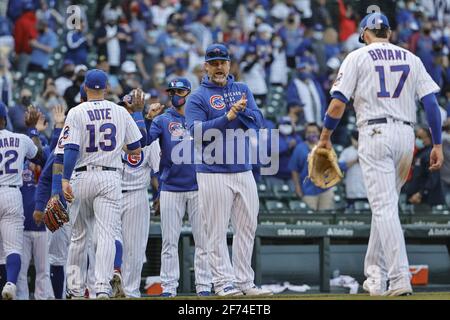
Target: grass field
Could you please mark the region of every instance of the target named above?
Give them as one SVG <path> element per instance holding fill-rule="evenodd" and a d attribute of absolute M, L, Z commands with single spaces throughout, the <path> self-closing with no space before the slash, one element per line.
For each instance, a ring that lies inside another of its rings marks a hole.
<path fill-rule="evenodd" d="M 215 296 L 209 297 L 185 296 L 178 296 L 174 298 L 148 297 L 142 299 L 158 300 L 162 299 L 181 300 L 450 300 L 450 292 L 419 292 L 410 296 L 400 297 L 373 297 L 366 294 L 293 294 L 282 294 L 262 297 L 258 296 L 223 297 L 219 297 Z"/>

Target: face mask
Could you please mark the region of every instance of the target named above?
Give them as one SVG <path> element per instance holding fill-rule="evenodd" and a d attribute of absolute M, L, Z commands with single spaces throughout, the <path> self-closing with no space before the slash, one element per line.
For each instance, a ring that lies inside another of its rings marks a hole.
<path fill-rule="evenodd" d="M 175 94 L 171 97 L 171 101 L 172 105 L 176 108 L 180 108 L 181 107 L 185 104 L 186 100 L 186 96 L 184 97 L 179 96 Z"/>
<path fill-rule="evenodd" d="M 273 47 L 278 48 L 280 48 L 282 45 L 283 44 L 281 40 L 275 40 L 273 43 Z"/>
<path fill-rule="evenodd" d="M 279 129 L 281 134 L 284 135 L 289 135 L 291 134 L 293 130 L 291 125 L 287 124 L 281 124 L 280 126 L 279 124 Z"/>
<path fill-rule="evenodd" d="M 21 101 L 22 105 L 27 106 L 29 106 L 30 105 L 32 101 L 31 97 L 27 96 L 23 97 L 22 96 Z"/>
<path fill-rule="evenodd" d="M 222 0 L 217 0 L 219 1 L 214 1 L 213 0 L 212 5 L 216 10 L 217 8 L 217 10 L 222 8 Z"/>
<path fill-rule="evenodd" d="M 76 78 L 76 82 L 83 83 L 85 79 L 85 76 L 83 75 L 78 75 Z"/>
<path fill-rule="evenodd" d="M 69 70 L 71 71 L 66 71 L 63 73 L 65 77 L 70 78 L 73 76 L 74 72 L 73 70 Z"/>
<path fill-rule="evenodd" d="M 424 143 L 422 139 L 418 138 L 416 138 L 415 143 L 416 147 L 419 149 L 423 149 L 424 147 Z"/>
<path fill-rule="evenodd" d="M 313 144 L 317 143 L 319 139 L 319 135 L 315 134 L 311 134 L 306 136 L 306 140 L 310 143 Z"/>
<path fill-rule="evenodd" d="M 300 80 L 305 80 L 311 78 L 311 74 L 307 72 L 300 72 L 299 71 L 298 76 Z"/>
<path fill-rule="evenodd" d="M 321 32 L 314 32 L 313 34 L 313 38 L 317 40 L 322 40 L 323 38 L 323 33 Z"/>

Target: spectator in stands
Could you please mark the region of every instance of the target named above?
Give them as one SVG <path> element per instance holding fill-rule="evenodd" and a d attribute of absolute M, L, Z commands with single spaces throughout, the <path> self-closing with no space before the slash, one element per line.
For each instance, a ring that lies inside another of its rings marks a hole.
<path fill-rule="evenodd" d="M 296 51 L 303 39 L 304 30 L 300 23 L 300 18 L 298 14 L 292 11 L 288 16 L 283 26 L 279 29 L 279 34 L 283 39 L 286 44 L 286 48 L 287 62 L 289 68 L 296 69 Z"/>
<path fill-rule="evenodd" d="M 23 79 L 28 67 L 29 62 L 31 53 L 32 53 L 31 40 L 35 39 L 38 35 L 36 27 L 37 17 L 36 19 L 34 3 L 30 0 L 26 0 L 28 1 L 23 2 L 23 14 L 19 17 L 15 23 L 14 31 L 15 49 L 17 65 L 17 69 L 22 75 L 22 79 Z"/>
<path fill-rule="evenodd" d="M 265 70 L 266 66 L 264 63 L 264 58 L 258 54 L 257 50 L 255 46 L 250 46 L 247 51 L 243 58 L 243 62 L 241 62 L 240 67 L 242 70 L 242 81 L 246 83 L 252 92 L 256 101 L 257 105 L 261 106 L 265 106 L 266 97 L 268 92 L 268 88 L 266 82 L 266 72 Z"/>
<path fill-rule="evenodd" d="M 110 72 L 113 74 L 118 74 L 120 70 L 120 65 L 122 53 L 121 52 L 122 49 L 119 42 L 128 36 L 119 28 L 118 23 L 118 16 L 116 11 L 111 10 L 107 10 L 104 15 L 106 24 L 102 25 L 96 30 L 95 37 L 95 42 L 97 46 L 99 56 L 100 55 L 104 55 L 107 57 L 108 63 L 110 67 Z"/>
<path fill-rule="evenodd" d="M 157 27 L 161 29 L 163 29 L 167 24 L 168 19 L 171 14 L 175 12 L 175 8 L 170 4 L 168 0 L 160 0 L 158 4 L 154 5 L 151 6 L 151 10 L 153 18 L 153 24 Z"/>
<path fill-rule="evenodd" d="M 32 48 L 32 52 L 30 58 L 30 62 L 28 66 L 28 72 L 42 72 L 46 74 L 49 72 L 48 66 L 50 57 L 50 55 L 53 51 L 58 45 L 58 40 L 57 36 L 48 26 L 47 21 L 43 20 L 39 20 L 37 23 L 38 37 L 30 41 L 30 44 Z"/>
<path fill-rule="evenodd" d="M 287 91 L 287 97 L 288 105 L 299 105 L 303 104 L 303 113 L 304 119 L 301 119 L 307 123 L 315 122 L 320 125 L 324 116 L 326 106 L 325 95 L 321 86 L 317 81 L 313 71 L 313 66 L 309 60 L 302 58 L 297 65 L 297 76 L 289 83 Z"/>
<path fill-rule="evenodd" d="M 62 106 L 66 109 L 66 102 L 62 97 L 58 95 L 55 84 L 53 78 L 48 77 L 45 82 L 44 90 L 42 94 L 36 99 L 36 105 L 41 107 L 41 112 L 44 113 L 49 120 L 49 129 L 53 128 L 54 124 L 53 118 L 54 117 L 50 116 L 52 112 L 54 107 L 58 106 Z"/>
<path fill-rule="evenodd" d="M 68 109 L 70 109 L 81 103 L 80 91 L 80 87 L 83 83 L 85 78 L 85 75 L 88 69 L 85 65 L 77 65 L 74 70 L 75 74 L 75 77 L 72 85 L 66 89 L 65 93 L 64 94 L 64 99 L 67 105 Z"/>
<path fill-rule="evenodd" d="M 118 78 L 116 75 L 110 73 L 109 70 L 110 72 L 109 64 L 107 59 L 105 55 L 101 55 L 98 57 L 96 69 L 97 68 L 103 71 L 107 74 L 108 78 L 108 85 L 107 90 L 108 90 L 114 95 L 121 96 L 123 91 Z"/>
<path fill-rule="evenodd" d="M 89 51 L 88 41 L 84 33 L 85 21 L 80 19 L 80 24 L 76 25 L 74 30 L 69 30 L 66 36 L 66 42 L 67 50 L 65 58 L 73 61 L 77 65 L 87 65 L 88 49 Z"/>
<path fill-rule="evenodd" d="M 297 133 L 296 133 L 289 117 L 286 116 L 281 118 L 278 125 L 279 133 L 279 147 L 278 151 L 279 157 L 279 169 L 277 173 L 273 176 L 267 176 L 267 180 L 270 185 L 282 184 L 283 183 L 288 184 L 292 192 L 294 192 L 295 188 L 294 182 L 291 178 L 291 171 L 289 168 L 289 163 L 294 150 L 298 143 L 302 143 L 301 136 Z M 266 127 L 270 129 L 271 124 L 267 122 Z M 272 157 L 276 151 L 272 150 Z"/>
<path fill-rule="evenodd" d="M 140 85 L 139 79 L 137 73 L 138 71 L 134 62 L 128 60 L 123 63 L 121 67 L 122 75 L 121 79 L 120 80 L 120 84 L 122 88 L 124 93 L 126 93 L 130 92 L 134 89 L 135 89 L 141 86 Z"/>
<path fill-rule="evenodd" d="M 0 54 L 0 88 L 1 92 L 0 99 L 5 105 L 10 106 L 13 104 L 13 88 L 14 84 L 12 75 L 10 71 L 10 65 L 6 55 L 4 54 Z"/>
<path fill-rule="evenodd" d="M 40 0 L 40 8 L 36 11 L 36 15 L 39 20 L 43 20 L 47 21 L 49 27 L 52 31 L 56 32 L 60 26 L 64 24 L 65 20 L 64 16 L 59 13 L 56 9 L 57 4 L 56 1 L 46 0 Z M 52 4 L 52 7 L 48 6 Z"/>
<path fill-rule="evenodd" d="M 195 87 L 196 89 L 199 85 L 199 82 L 197 77 L 191 72 L 188 72 L 187 67 L 188 69 L 188 59 L 184 58 L 180 58 L 176 59 L 175 67 L 175 71 L 171 74 L 167 76 L 166 81 L 169 82 L 174 78 L 182 77 L 188 79 L 191 84 L 191 87 Z"/>
<path fill-rule="evenodd" d="M 332 23 L 331 15 L 328 9 L 326 4 L 326 0 L 317 0 L 313 1 L 315 2 L 313 6 L 312 7 L 313 15 L 313 19 L 315 24 L 319 24 L 323 26 L 329 27 L 333 24 Z"/>
<path fill-rule="evenodd" d="M 355 33 L 357 28 L 355 18 L 354 10 L 351 4 L 344 4 L 344 0 L 338 0 L 339 12 L 339 41 L 346 41 L 348 37 Z"/>
<path fill-rule="evenodd" d="M 450 120 L 448 117 L 444 123 L 442 135 L 442 141 L 444 157 L 444 162 L 442 167 L 440 171 L 442 191 L 445 198 L 445 201 L 448 207 L 450 207 Z"/>
<path fill-rule="evenodd" d="M 343 150 L 339 157 L 339 164 L 342 171 L 345 172 L 344 177 L 344 181 L 346 197 L 347 208 L 353 208 L 356 201 L 364 201 L 368 202 L 366 190 L 364 183 L 363 178 L 361 167 L 358 161 L 358 130 L 353 130 L 351 134 L 351 145 Z"/>
<path fill-rule="evenodd" d="M 413 172 L 412 179 L 405 186 L 408 202 L 416 205 L 421 204 L 425 204 L 432 206 L 444 203 L 444 195 L 443 197 L 440 176 L 440 172 L 429 172 L 429 165 L 430 154 L 432 147 L 432 142 L 430 130 L 426 127 L 420 127 L 416 132 L 416 147 L 418 151 L 413 161 Z"/>
<path fill-rule="evenodd" d="M 68 59 L 67 59 L 63 61 L 62 71 L 62 75 L 55 80 L 55 85 L 59 96 L 63 96 L 65 92 L 65 90 L 73 84 L 73 80 L 75 65 L 73 61 Z"/>
<path fill-rule="evenodd" d="M 275 34 L 272 38 L 271 46 L 273 47 L 272 52 L 273 60 L 270 65 L 270 70 L 269 81 L 270 85 L 275 86 L 281 86 L 286 87 L 288 80 L 288 76 L 289 70 L 287 64 L 286 53 L 285 48 L 285 44 L 280 36 Z"/>
<path fill-rule="evenodd" d="M 149 30 L 146 35 L 145 39 L 141 42 L 137 44 L 136 50 L 135 61 L 141 77 L 147 83 L 150 79 L 150 75 L 152 71 L 154 66 L 160 59 L 162 52 L 161 48 L 157 44 L 157 31 Z"/>
<path fill-rule="evenodd" d="M 211 29 L 212 22 L 212 18 L 210 14 L 206 11 L 201 11 L 198 15 L 196 22 L 191 24 L 186 27 L 194 36 L 202 49 L 206 49 L 213 41 L 213 37 Z"/>
<path fill-rule="evenodd" d="M 305 142 L 298 143 L 289 162 L 289 168 L 291 171 L 292 177 L 295 187 L 295 193 L 300 198 L 313 210 L 325 210 L 334 208 L 334 194 L 333 189 L 322 189 L 314 185 L 310 180 L 305 178 L 308 176 L 308 167 L 307 158 L 311 150 L 318 143 L 320 132 L 320 127 L 315 123 L 307 123 L 305 130 Z"/>
<path fill-rule="evenodd" d="M 23 88 L 20 93 L 20 101 L 13 108 L 9 108 L 8 114 L 14 131 L 18 133 L 27 134 L 28 127 L 25 124 L 25 114 L 29 105 L 31 105 L 33 101 L 32 96 L 32 92 L 27 88 Z"/>

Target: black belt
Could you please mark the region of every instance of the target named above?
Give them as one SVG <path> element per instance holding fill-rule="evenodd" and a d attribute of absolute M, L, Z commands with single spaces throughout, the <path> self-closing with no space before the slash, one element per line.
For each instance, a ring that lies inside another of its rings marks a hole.
<path fill-rule="evenodd" d="M 126 193 L 131 191 L 133 190 L 122 190 L 122 193 Z"/>
<path fill-rule="evenodd" d="M 19 186 L 15 185 L 0 185 L 0 187 L 4 187 L 15 188 L 19 188 Z"/>
<path fill-rule="evenodd" d="M 376 119 L 372 119 L 367 121 L 367 125 L 371 125 L 378 124 L 386 123 L 388 122 L 387 118 L 378 118 Z M 399 120 L 393 119 L 394 122 L 400 122 L 406 125 L 413 126 L 413 123 L 411 122 Z"/>
<path fill-rule="evenodd" d="M 101 170 L 104 171 L 116 171 L 117 169 L 117 168 L 102 166 L 101 165 Z M 81 166 L 83 167 L 76 168 L 75 171 L 76 172 L 80 172 L 87 171 L 87 166 Z"/>

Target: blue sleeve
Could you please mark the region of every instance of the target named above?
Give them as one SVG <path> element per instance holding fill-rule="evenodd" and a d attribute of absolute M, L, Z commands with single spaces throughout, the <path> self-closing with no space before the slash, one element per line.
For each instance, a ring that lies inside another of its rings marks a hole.
<path fill-rule="evenodd" d="M 430 93 L 422 98 L 421 100 L 424 105 L 425 110 L 427 119 L 431 132 L 433 144 L 442 144 L 442 137 L 441 116 L 438 103 L 436 97 L 434 93 Z"/>
<path fill-rule="evenodd" d="M 42 212 L 44 211 L 47 203 L 50 197 L 51 183 L 51 177 L 49 177 L 49 173 L 51 176 L 51 170 L 46 170 L 44 171 L 43 171 L 40 177 L 36 188 L 35 199 L 36 203 L 35 204 L 35 210 L 38 210 Z"/>
<path fill-rule="evenodd" d="M 332 95 L 331 96 L 332 99 L 337 99 L 346 104 L 348 103 L 348 99 L 346 98 L 342 92 L 338 91 L 334 91 Z"/>
<path fill-rule="evenodd" d="M 54 163 L 59 164 L 63 164 L 64 156 L 63 154 L 57 154 L 55 157 Z"/>
<path fill-rule="evenodd" d="M 251 119 L 255 124 L 257 128 L 262 128 L 264 125 L 264 118 L 255 101 L 254 97 L 252 93 L 246 85 L 246 91 L 247 105 L 243 112 L 242 113 L 247 117 Z"/>
<path fill-rule="evenodd" d="M 127 149 L 133 151 L 131 150 L 135 150 L 139 148 L 140 146 L 141 148 L 141 142 L 139 141 L 137 141 L 133 143 L 127 145 Z"/>
<path fill-rule="evenodd" d="M 150 128 L 148 132 L 147 138 L 147 142 L 149 145 L 154 141 L 160 137 L 162 133 L 162 128 L 161 130 L 160 121 L 162 120 L 158 115 L 151 123 Z"/>
<path fill-rule="evenodd" d="M 339 161 L 338 164 L 340 169 L 344 172 L 346 172 L 348 169 L 347 165 L 345 161 Z"/>
<path fill-rule="evenodd" d="M 301 171 L 300 163 L 301 157 L 301 151 L 300 146 L 297 146 L 294 151 L 289 161 L 288 167 L 290 171 L 296 171 L 300 173 Z"/>
<path fill-rule="evenodd" d="M 226 125 L 227 125 L 229 121 L 225 114 L 222 116 L 214 119 L 208 120 L 208 115 L 206 111 L 202 108 L 201 103 L 196 96 L 190 96 L 186 104 L 186 112 L 185 110 L 186 118 L 186 122 L 189 130 L 192 136 L 194 136 L 194 126 L 195 122 L 201 122 L 202 132 L 204 132 L 209 129 L 213 128 L 220 129 L 224 129 Z"/>
<path fill-rule="evenodd" d="M 289 150 L 287 139 L 283 138 L 280 137 L 279 142 L 279 153 L 280 155 L 288 151 Z"/>
<path fill-rule="evenodd" d="M 301 106 L 302 104 L 302 102 L 298 94 L 297 88 L 294 82 L 295 81 L 291 81 L 288 86 L 287 89 L 286 98 L 288 106 L 289 105 L 297 105 Z"/>
<path fill-rule="evenodd" d="M 140 112 L 134 112 L 131 116 L 137 125 L 142 135 L 142 137 L 140 141 L 141 145 L 141 147 L 145 147 L 147 144 L 147 130 L 145 121 L 142 113 Z"/>
<path fill-rule="evenodd" d="M 64 163 L 63 178 L 69 180 L 70 180 L 73 171 L 79 154 L 79 146 L 75 144 L 66 144 L 64 147 Z"/>
<path fill-rule="evenodd" d="M 62 130 L 62 128 L 54 128 L 51 139 L 50 144 L 50 150 L 54 150 L 55 146 L 56 147 L 59 137 L 60 134 Z"/>

